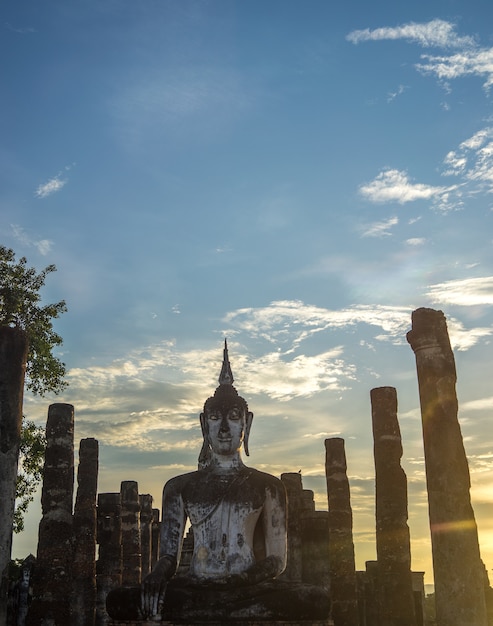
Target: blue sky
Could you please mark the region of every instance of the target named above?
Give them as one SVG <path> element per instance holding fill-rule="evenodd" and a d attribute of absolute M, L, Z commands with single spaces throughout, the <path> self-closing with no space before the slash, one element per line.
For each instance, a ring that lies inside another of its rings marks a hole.
<path fill-rule="evenodd" d="M 405 339 L 413 308 L 427 306 L 445 311 L 457 362 L 461 426 L 470 463 L 473 503 L 479 527 L 482 555 L 488 569 L 493 568 L 493 470 L 491 364 L 493 324 L 493 110 L 493 9 L 487 0 L 329 3 L 321 0 L 114 1 L 44 2 L 3 3 L 0 13 L 1 88 L 0 199 L 1 242 L 39 268 L 54 262 L 59 270 L 48 278 L 45 301 L 66 299 L 69 310 L 55 325 L 65 342 L 60 353 L 68 368 L 69 390 L 57 398 L 25 398 L 25 414 L 43 424 L 51 401 L 73 402 L 76 413 L 76 439 L 95 436 L 100 442 L 100 491 L 117 491 L 121 480 L 138 479 L 141 492 L 153 494 L 158 507 L 163 483 L 175 474 L 194 469 L 200 447 L 199 412 L 218 382 L 224 336 L 228 338 L 235 383 L 255 414 L 248 463 L 276 474 L 302 469 L 305 487 L 314 489 L 319 509 L 325 507 L 324 438 L 344 437 L 351 486 L 357 566 L 375 557 L 373 449 L 369 389 L 386 385 L 397 387 L 404 450 L 403 465 L 408 477 L 413 568 L 432 576 L 420 417 L 414 356 Z M 37 502 L 13 550 L 17 557 L 36 550 Z"/>

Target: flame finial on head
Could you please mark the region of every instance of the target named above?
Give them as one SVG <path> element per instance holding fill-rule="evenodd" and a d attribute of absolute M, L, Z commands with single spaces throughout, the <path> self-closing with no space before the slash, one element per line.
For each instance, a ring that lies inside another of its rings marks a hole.
<path fill-rule="evenodd" d="M 223 357 L 223 361 L 221 371 L 219 377 L 219 385 L 232 385 L 234 381 L 233 375 L 230 364 L 229 360 L 227 344 L 227 340 L 225 338 L 224 344 Z"/>

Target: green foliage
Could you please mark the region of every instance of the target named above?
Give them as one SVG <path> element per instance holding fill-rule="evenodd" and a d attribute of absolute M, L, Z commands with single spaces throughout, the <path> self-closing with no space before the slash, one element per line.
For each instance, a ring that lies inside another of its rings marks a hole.
<path fill-rule="evenodd" d="M 35 492 L 42 479 L 43 472 L 44 454 L 46 445 L 46 441 L 44 429 L 23 417 L 19 457 L 19 470 L 16 485 L 16 507 L 14 512 L 13 527 L 13 533 L 20 533 L 24 528 L 24 522 L 23 517 L 29 505 L 33 500 Z"/>
<path fill-rule="evenodd" d="M 62 339 L 53 329 L 52 320 L 57 318 L 67 310 L 65 301 L 41 306 L 40 290 L 45 283 L 46 275 L 57 270 L 53 264 L 38 273 L 34 268 L 27 267 L 27 259 L 23 257 L 16 263 L 14 251 L 0 245 L 0 326 L 20 327 L 28 334 L 29 348 L 26 371 L 26 388 L 36 395 L 43 395 L 50 391 L 58 393 L 68 384 L 63 380 L 65 373 L 65 364 L 52 354 L 53 348 L 62 344 Z"/>

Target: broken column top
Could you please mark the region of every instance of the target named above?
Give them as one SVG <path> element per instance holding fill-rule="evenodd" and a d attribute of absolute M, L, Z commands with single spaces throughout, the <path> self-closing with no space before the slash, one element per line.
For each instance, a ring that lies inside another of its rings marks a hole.
<path fill-rule="evenodd" d="M 429 348 L 438 349 L 446 359 L 454 363 L 454 358 L 450 343 L 445 314 L 441 311 L 428 308 L 420 308 L 412 312 L 412 329 L 407 333 L 406 337 L 414 352 Z"/>

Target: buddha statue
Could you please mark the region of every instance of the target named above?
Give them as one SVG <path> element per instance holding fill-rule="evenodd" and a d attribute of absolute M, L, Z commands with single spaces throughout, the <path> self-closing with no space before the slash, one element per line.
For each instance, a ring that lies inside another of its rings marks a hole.
<path fill-rule="evenodd" d="M 253 417 L 245 401 L 236 391 L 225 341 L 223 363 L 216 392 L 205 403 L 200 422 L 204 441 L 199 458 L 198 470 L 172 478 L 164 485 L 159 559 L 150 574 L 145 577 L 140 590 L 116 590 L 110 593 L 107 600 L 108 613 L 115 619 L 133 619 L 138 614 L 141 619 L 179 621 L 226 621 L 239 620 L 322 619 L 328 616 L 329 606 L 328 591 L 309 585 L 276 580 L 285 568 L 287 547 L 286 526 L 287 503 L 284 485 L 278 478 L 244 465 L 241 454 L 241 447 L 249 456 L 248 443 Z M 176 575 L 187 519 L 193 531 L 193 552 L 188 572 L 183 575 Z M 129 604 L 138 605 L 129 611 Z"/>

